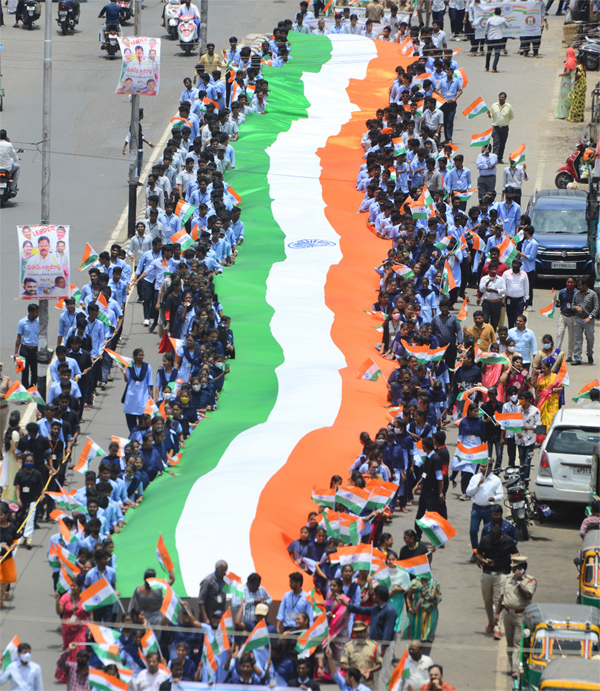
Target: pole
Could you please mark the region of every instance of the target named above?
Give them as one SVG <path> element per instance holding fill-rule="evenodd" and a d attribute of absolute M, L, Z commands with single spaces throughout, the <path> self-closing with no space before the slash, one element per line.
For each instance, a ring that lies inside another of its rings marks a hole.
<path fill-rule="evenodd" d="M 140 96 L 137 94 L 131 97 L 131 107 L 130 136 L 129 149 L 131 157 L 128 182 L 129 186 L 128 215 L 128 219 L 127 232 L 129 238 L 135 236 L 135 227 L 137 211 L 137 190 L 143 155 L 143 141 L 139 141 L 139 120 Z M 134 36 L 140 36 L 141 14 L 141 0 L 134 0 Z"/>
<path fill-rule="evenodd" d="M 48 224 L 50 220 L 50 178 L 51 174 L 50 161 L 51 113 L 52 73 L 52 4 L 48 1 L 44 5 L 45 24 L 43 70 L 43 110 L 42 133 L 42 175 L 41 198 L 41 224 Z M 38 358 L 38 389 L 42 398 L 46 399 L 46 369 L 53 353 L 48 350 L 48 327 L 49 315 L 47 299 L 41 299 L 39 305 L 39 342 L 37 360 Z"/>
<path fill-rule="evenodd" d="M 200 44 L 199 51 L 200 49 L 199 57 L 206 53 L 207 49 L 207 30 L 208 8 L 208 0 L 200 0 L 200 18 L 201 22 L 200 27 Z"/>

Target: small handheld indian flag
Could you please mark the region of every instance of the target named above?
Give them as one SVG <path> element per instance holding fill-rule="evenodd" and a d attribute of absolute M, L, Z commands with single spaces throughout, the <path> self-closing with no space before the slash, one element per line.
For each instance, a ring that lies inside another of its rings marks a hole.
<path fill-rule="evenodd" d="M 101 447 L 88 437 L 78 461 L 74 469 L 80 473 L 84 473 L 88 471 L 91 461 L 99 457 L 106 455 L 105 451 L 101 449 Z"/>
<path fill-rule="evenodd" d="M 213 643 L 213 650 L 218 654 L 230 649 L 229 635 L 233 635 L 234 631 L 233 622 L 230 610 L 227 610 L 222 617 L 215 633 L 215 637 Z"/>
<path fill-rule="evenodd" d="M 113 645 L 118 644 L 118 641 L 121 636 L 121 633 L 114 629 L 89 622 L 88 627 L 93 638 L 96 643 L 107 645 Z"/>
<path fill-rule="evenodd" d="M 151 397 L 149 397 L 146 405 L 144 410 L 144 414 L 148 414 L 153 418 L 159 416 L 160 412 L 158 407 Z"/>
<path fill-rule="evenodd" d="M 336 499 L 336 493 L 335 489 L 317 489 L 313 488 L 312 493 L 312 500 L 319 505 L 333 509 L 335 507 Z"/>
<path fill-rule="evenodd" d="M 472 246 L 475 251 L 480 251 L 484 249 L 482 241 L 478 234 L 472 231 L 467 230 L 464 235 L 468 235 L 472 241 Z"/>
<path fill-rule="evenodd" d="M 161 607 L 161 611 L 165 618 L 174 624 L 178 624 L 180 614 L 182 610 L 182 605 L 178 596 L 174 590 L 170 585 L 166 584 L 166 588 L 163 597 L 163 602 Z"/>
<path fill-rule="evenodd" d="M 510 267 L 513 261 L 517 256 L 517 249 L 515 244 L 512 239 L 508 235 L 504 239 L 497 247 L 500 253 L 499 261 L 506 264 Z"/>
<path fill-rule="evenodd" d="M 412 270 L 412 269 L 402 264 L 392 266 L 392 269 L 395 273 L 403 278 L 410 278 L 416 276 Z"/>
<path fill-rule="evenodd" d="M 514 433 L 517 432 L 522 432 L 523 422 L 523 413 L 503 413 L 497 412 L 493 415 L 496 421 L 503 429 Z"/>
<path fill-rule="evenodd" d="M 296 651 L 300 653 L 315 649 L 324 641 L 328 634 L 329 630 L 327 619 L 327 615 L 324 611 L 320 616 L 315 619 L 313 625 L 303 634 L 299 637 L 296 646 Z"/>
<path fill-rule="evenodd" d="M 104 351 L 122 368 L 127 368 L 132 365 L 133 360 L 132 358 L 128 358 L 108 348 L 104 348 Z"/>
<path fill-rule="evenodd" d="M 442 276 L 442 292 L 445 296 L 452 290 L 456 287 L 456 281 L 452 272 L 452 270 L 447 260 L 444 265 Z"/>
<path fill-rule="evenodd" d="M 164 542 L 161 534 L 159 534 L 158 542 L 156 550 L 156 556 L 163 571 L 168 574 L 174 571 L 174 565 Z"/>
<path fill-rule="evenodd" d="M 403 685 L 403 681 L 408 679 L 411 675 L 410 670 L 407 666 L 408 654 L 408 649 L 407 649 L 395 668 L 389 681 L 386 687 L 387 691 L 400 691 Z"/>
<path fill-rule="evenodd" d="M 106 665 L 116 663 L 122 663 L 119 651 L 119 645 L 110 645 L 95 643 L 91 643 L 90 646 L 98 658 Z"/>
<path fill-rule="evenodd" d="M 362 379 L 373 381 L 377 380 L 383 373 L 382 372 L 378 365 L 374 362 L 372 358 L 368 358 L 361 366 L 359 369 L 357 378 Z"/>
<path fill-rule="evenodd" d="M 489 110 L 482 97 L 478 97 L 462 112 L 464 116 L 468 119 L 472 119 L 480 115 L 485 113 Z"/>
<path fill-rule="evenodd" d="M 540 309 L 539 312 L 542 316 L 549 318 L 553 318 L 555 313 L 555 292 L 552 287 L 552 302 L 546 307 Z"/>
<path fill-rule="evenodd" d="M 525 156 L 525 145 L 524 143 L 509 155 L 509 159 L 517 164 L 524 163 L 526 159 Z"/>
<path fill-rule="evenodd" d="M 246 653 L 257 649 L 270 646 L 268 629 L 265 621 L 261 620 L 254 628 L 250 635 L 240 649 L 240 654 Z"/>
<path fill-rule="evenodd" d="M 196 210 L 197 207 L 186 202 L 181 198 L 177 203 L 175 213 L 180 219 L 182 224 L 185 224 L 192 216 Z"/>
<path fill-rule="evenodd" d="M 46 405 L 36 386 L 31 386 L 27 391 L 33 401 L 38 405 Z"/>
<path fill-rule="evenodd" d="M 111 442 L 116 442 L 119 446 L 118 455 L 122 457 L 125 453 L 126 446 L 130 443 L 130 439 L 112 435 L 111 438 Z"/>
<path fill-rule="evenodd" d="M 212 643 L 205 638 L 205 643 L 203 647 L 202 660 L 207 670 L 208 678 L 209 682 L 213 678 L 218 668 L 218 663 L 216 659 L 216 653 L 213 647 L 214 639 Z"/>
<path fill-rule="evenodd" d="M 25 388 L 21 383 L 22 382 L 15 381 L 4 396 L 5 400 L 31 401 L 31 396 Z"/>
<path fill-rule="evenodd" d="M 434 547 L 439 547 L 444 544 L 450 539 L 455 536 L 457 532 L 455 528 L 449 524 L 449 522 L 437 512 L 426 511 L 424 515 L 421 519 L 417 519 L 416 522 Z"/>
<path fill-rule="evenodd" d="M 88 684 L 91 689 L 96 689 L 99 691 L 126 691 L 129 687 L 129 683 L 95 668 L 89 668 Z"/>
<path fill-rule="evenodd" d="M 222 588 L 222 592 L 234 595 L 240 599 L 244 599 L 244 589 L 242 579 L 233 572 L 228 572 L 224 577 L 224 584 Z"/>
<path fill-rule="evenodd" d="M 78 542 L 78 538 L 71 532 L 64 522 L 63 518 L 59 518 L 58 523 L 61 537 L 65 545 L 67 545 Z"/>
<path fill-rule="evenodd" d="M 597 390 L 600 389 L 600 383 L 598 379 L 595 379 L 584 386 L 576 396 L 571 399 L 577 402 L 577 404 L 581 404 L 590 399 L 590 392 L 595 389 Z"/>
<path fill-rule="evenodd" d="M 183 229 L 171 236 L 171 244 L 178 244 L 181 246 L 181 250 L 184 251 L 188 249 L 194 245 L 194 241 L 192 237 Z"/>
<path fill-rule="evenodd" d="M 24 371 L 25 367 L 25 359 L 19 355 L 15 356 L 14 356 L 16 372 L 16 374 L 18 374 L 23 371 Z"/>
<path fill-rule="evenodd" d="M 365 507 L 369 499 L 370 493 L 356 486 L 348 487 L 338 488 L 336 491 L 336 501 L 344 506 L 349 510 L 356 514 L 360 514 Z"/>
<path fill-rule="evenodd" d="M 457 316 L 458 321 L 461 322 L 465 321 L 467 319 L 468 311 L 468 299 L 469 298 L 465 297 L 463 303 L 463 304 Z"/>
<path fill-rule="evenodd" d="M 465 202 L 469 201 L 471 197 L 478 189 L 477 187 L 468 190 L 464 192 L 455 192 L 454 194 L 458 197 L 461 202 Z"/>
<path fill-rule="evenodd" d="M 428 215 L 427 204 L 425 198 L 425 187 L 419 197 L 419 198 L 409 205 L 413 219 L 427 219 Z"/>
<path fill-rule="evenodd" d="M 103 576 L 101 578 L 82 592 L 81 599 L 82 606 L 85 611 L 89 611 L 118 602 L 118 598 L 110 583 Z"/>
<path fill-rule="evenodd" d="M 18 636 L 14 636 L 8 643 L 3 653 L 3 658 L 2 667 L 4 672 L 10 663 L 18 661 L 18 656 L 17 649 L 20 644 L 20 640 Z"/>
<path fill-rule="evenodd" d="M 333 10 L 333 0 L 328 0 L 323 9 L 324 14 L 327 16 L 331 15 L 331 14 Z"/>
<path fill-rule="evenodd" d="M 490 143 L 493 128 L 489 128 L 489 129 L 481 133 L 472 135 L 470 147 L 481 147 Z"/>
<path fill-rule="evenodd" d="M 463 461 L 475 464 L 487 464 L 489 456 L 486 442 L 474 447 L 466 447 L 462 442 L 458 442 L 456 449 L 456 456 Z"/>
<path fill-rule="evenodd" d="M 158 642 L 154 633 L 151 628 L 148 628 L 141 639 L 141 643 L 142 651 L 145 657 L 147 657 L 149 653 L 156 652 L 160 654 L 160 648 Z"/>
<path fill-rule="evenodd" d="M 84 253 L 79 269 L 80 272 L 96 262 L 98 258 L 98 255 L 88 242 L 86 244 Z"/>
<path fill-rule="evenodd" d="M 394 561 L 396 565 L 406 570 L 414 576 L 431 576 L 431 571 L 427 554 L 421 555 L 409 559 L 398 561 Z"/>
<path fill-rule="evenodd" d="M 355 571 L 364 570 L 371 570 L 373 559 L 373 552 L 372 545 L 361 544 L 356 546 L 340 547 L 337 548 L 337 556 L 342 567 L 347 564 L 352 565 Z"/>
<path fill-rule="evenodd" d="M 62 564 L 60 567 L 59 579 L 57 583 L 57 591 L 64 594 L 70 591 L 72 586 L 72 580 L 71 576 Z"/>
<path fill-rule="evenodd" d="M 410 36 L 406 36 L 402 42 L 400 43 L 399 48 L 400 54 L 404 56 L 413 54 L 414 46 Z"/>
<path fill-rule="evenodd" d="M 489 352 L 480 352 L 476 354 L 475 361 L 476 363 L 493 365 L 494 364 L 510 365 L 510 361 L 505 354 L 498 353 L 491 351 Z"/>
<path fill-rule="evenodd" d="M 397 156 L 408 153 L 407 152 L 403 142 L 402 138 L 398 137 L 392 139 L 393 147 L 393 155 Z"/>
<path fill-rule="evenodd" d="M 110 328 L 112 324 L 110 317 L 110 311 L 108 302 L 106 296 L 101 292 L 96 300 L 96 303 L 99 308 L 98 319 L 102 322 Z"/>

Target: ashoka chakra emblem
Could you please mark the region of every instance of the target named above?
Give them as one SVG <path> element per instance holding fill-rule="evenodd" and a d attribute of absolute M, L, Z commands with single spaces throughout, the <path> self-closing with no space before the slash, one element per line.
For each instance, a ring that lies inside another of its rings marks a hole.
<path fill-rule="evenodd" d="M 288 247 L 294 249 L 308 249 L 318 247 L 329 247 L 337 245 L 334 242 L 320 239 L 304 239 L 294 242 L 288 243 Z"/>

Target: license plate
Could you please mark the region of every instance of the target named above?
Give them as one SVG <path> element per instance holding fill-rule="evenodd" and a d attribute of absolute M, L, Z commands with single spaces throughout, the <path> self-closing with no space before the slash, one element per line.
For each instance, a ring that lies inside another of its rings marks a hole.
<path fill-rule="evenodd" d="M 169 20 L 169 24 L 172 26 L 176 25 L 178 23 L 176 19 L 173 18 Z"/>
<path fill-rule="evenodd" d="M 28 14 L 32 15 L 36 12 L 35 11 L 34 9 L 28 9 Z"/>
<path fill-rule="evenodd" d="M 591 467 L 575 467 L 574 469 L 574 473 L 577 474 L 591 474 Z"/>
<path fill-rule="evenodd" d="M 524 502 L 516 502 L 511 505 L 511 509 L 516 509 L 525 507 L 524 506 Z"/>
<path fill-rule="evenodd" d="M 576 262 L 551 262 L 551 268 L 558 270 L 572 270 L 576 269 Z"/>
<path fill-rule="evenodd" d="M 60 11 L 59 16 L 61 19 L 65 19 L 67 16 L 67 12 L 61 12 Z"/>
<path fill-rule="evenodd" d="M 4 189 L 8 186 L 7 185 L 6 183 L 0 183 L 0 189 Z"/>

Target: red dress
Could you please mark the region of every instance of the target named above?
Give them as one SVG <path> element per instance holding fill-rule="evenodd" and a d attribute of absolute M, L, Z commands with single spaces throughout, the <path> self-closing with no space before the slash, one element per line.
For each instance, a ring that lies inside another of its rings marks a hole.
<path fill-rule="evenodd" d="M 61 618 L 62 622 L 63 651 L 66 650 L 71 642 L 82 643 L 86 642 L 86 637 L 88 628 L 86 624 L 72 623 L 75 620 L 88 621 L 88 613 L 83 609 L 80 597 L 75 598 L 69 593 L 64 593 L 58 603 L 64 607 L 64 611 Z M 55 678 L 65 684 L 67 680 L 66 674 L 57 667 Z M 66 661 L 76 662 L 77 648 L 69 654 Z"/>

